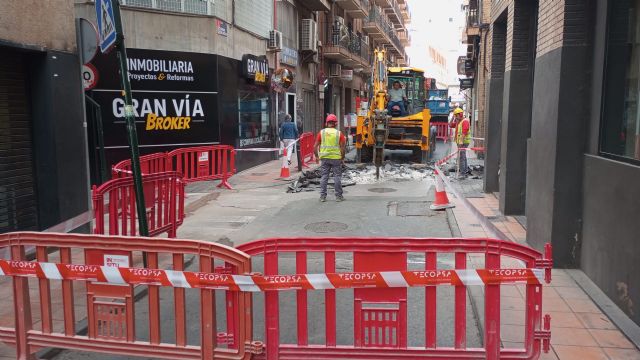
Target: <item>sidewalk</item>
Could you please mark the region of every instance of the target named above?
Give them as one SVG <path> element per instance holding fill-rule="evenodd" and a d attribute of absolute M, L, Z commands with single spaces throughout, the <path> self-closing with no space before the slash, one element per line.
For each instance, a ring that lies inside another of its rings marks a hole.
<path fill-rule="evenodd" d="M 596 297 L 592 288 L 585 291 L 583 282 L 576 281 L 577 275 L 586 278 L 579 270 L 553 269 L 552 274 L 552 282 L 543 288 L 543 316 L 547 314 L 551 315 L 551 348 L 548 354 L 543 354 L 540 359 L 582 360 L 599 359 L 622 360 L 640 360 L 640 351 L 609 318 L 592 298 Z M 453 185 L 466 199 L 511 240 L 518 243 L 526 244 L 526 220 L 522 217 L 503 216 L 499 210 L 497 195 L 482 193 L 482 179 L 452 180 Z M 523 345 L 509 341 L 522 341 L 524 332 L 524 287 L 520 286 L 508 287 L 503 285 L 501 297 L 501 333 L 504 347 L 514 347 Z M 462 237 L 488 237 L 479 220 L 472 215 L 454 195 L 448 197 L 456 207 L 451 209 Z M 519 267 L 516 263 L 507 266 Z"/>

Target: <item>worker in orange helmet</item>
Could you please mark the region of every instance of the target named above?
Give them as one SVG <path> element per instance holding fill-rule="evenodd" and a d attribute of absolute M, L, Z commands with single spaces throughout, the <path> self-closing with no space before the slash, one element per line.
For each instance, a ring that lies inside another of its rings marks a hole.
<path fill-rule="evenodd" d="M 453 113 L 454 117 L 453 121 L 450 125 L 451 127 L 456 129 L 455 134 L 455 138 L 456 144 L 459 150 L 458 172 L 460 177 L 465 177 L 469 172 L 467 160 L 467 151 L 465 150 L 470 144 L 471 140 L 470 127 L 470 123 L 469 119 L 464 117 L 464 111 L 460 108 L 456 108 Z"/>
<path fill-rule="evenodd" d="M 344 200 L 341 182 L 342 170 L 345 154 L 346 138 L 340 131 L 336 129 L 337 125 L 337 117 L 333 114 L 329 114 L 326 119 L 326 128 L 322 130 L 318 133 L 314 147 L 315 157 L 320 159 L 321 163 L 320 201 L 325 203 L 327 194 L 327 185 L 330 172 L 334 173 L 334 185 L 336 201 L 340 202 Z"/>

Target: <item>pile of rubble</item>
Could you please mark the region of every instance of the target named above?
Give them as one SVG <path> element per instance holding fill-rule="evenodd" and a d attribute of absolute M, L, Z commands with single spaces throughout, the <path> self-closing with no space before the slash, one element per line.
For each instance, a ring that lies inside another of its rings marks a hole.
<path fill-rule="evenodd" d="M 349 164 L 343 165 L 342 179 L 341 182 L 343 187 L 352 186 L 358 184 L 370 184 L 388 181 L 402 181 L 421 180 L 433 176 L 433 169 L 427 165 L 421 164 L 396 164 L 391 162 L 387 162 L 380 168 L 380 178 L 376 180 L 376 169 L 374 165 L 360 164 Z M 319 168 L 311 171 L 304 171 L 300 177 L 289 185 L 287 192 L 292 193 L 296 193 L 304 191 L 315 191 L 319 188 L 321 175 Z M 328 185 L 334 187 L 333 174 L 330 174 Z"/>

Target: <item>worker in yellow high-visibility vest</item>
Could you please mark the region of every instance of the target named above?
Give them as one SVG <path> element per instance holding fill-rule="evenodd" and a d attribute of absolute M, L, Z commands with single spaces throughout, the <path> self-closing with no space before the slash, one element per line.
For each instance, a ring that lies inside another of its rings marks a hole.
<path fill-rule="evenodd" d="M 342 168 L 344 161 L 346 141 L 345 137 L 340 131 L 336 129 L 337 123 L 337 117 L 333 114 L 329 114 L 326 119 L 326 128 L 322 130 L 318 133 L 314 147 L 315 156 L 320 159 L 321 164 L 320 201 L 325 203 L 327 194 L 327 185 L 330 172 L 334 173 L 334 185 L 336 200 L 339 202 L 344 200 L 342 188 L 341 184 Z"/>
<path fill-rule="evenodd" d="M 467 175 L 469 172 L 467 160 L 467 150 L 465 150 L 469 145 L 471 141 L 470 126 L 470 120 L 464 117 L 464 112 L 461 108 L 456 108 L 453 113 L 454 115 L 454 121 L 452 125 L 456 129 L 455 134 L 455 138 L 456 144 L 459 150 L 459 157 L 458 166 L 459 176 L 463 177 Z"/>

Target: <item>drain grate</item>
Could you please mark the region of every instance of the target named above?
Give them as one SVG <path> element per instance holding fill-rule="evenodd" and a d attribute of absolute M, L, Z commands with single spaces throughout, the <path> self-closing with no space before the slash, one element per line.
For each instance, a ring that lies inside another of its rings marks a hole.
<path fill-rule="evenodd" d="M 372 188 L 367 190 L 370 192 L 379 193 L 388 193 L 397 191 L 396 189 L 392 188 Z"/>
<path fill-rule="evenodd" d="M 348 229 L 348 225 L 344 223 L 336 222 L 326 221 L 324 222 L 319 222 L 307 224 L 304 228 L 305 230 L 317 233 L 327 233 L 334 232 L 343 231 Z"/>
<path fill-rule="evenodd" d="M 388 216 L 411 217 L 415 216 L 422 217 L 445 216 L 445 212 L 438 212 L 430 210 L 430 205 L 433 203 L 429 201 L 424 202 L 418 201 L 411 201 L 401 202 L 393 201 L 388 203 L 387 207 L 388 209 Z"/>
<path fill-rule="evenodd" d="M 252 176 L 263 176 L 269 174 L 265 172 L 258 172 L 256 173 L 251 173 Z"/>

